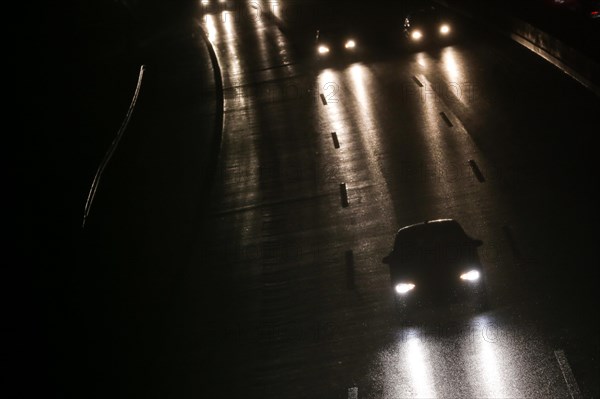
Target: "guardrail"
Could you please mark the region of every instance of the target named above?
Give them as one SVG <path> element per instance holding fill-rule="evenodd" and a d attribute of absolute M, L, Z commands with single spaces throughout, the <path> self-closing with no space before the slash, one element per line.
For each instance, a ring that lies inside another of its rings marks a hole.
<path fill-rule="evenodd" d="M 598 96 L 600 96 L 600 65 L 582 53 L 572 48 L 553 36 L 529 23 L 508 15 L 494 15 L 485 16 L 486 27 L 492 27 L 498 32 L 506 36 L 540 56 L 570 76 Z M 478 11 L 452 4 L 445 0 L 433 0 L 438 4 L 475 21 L 480 21 L 483 15 L 478 15 Z"/>

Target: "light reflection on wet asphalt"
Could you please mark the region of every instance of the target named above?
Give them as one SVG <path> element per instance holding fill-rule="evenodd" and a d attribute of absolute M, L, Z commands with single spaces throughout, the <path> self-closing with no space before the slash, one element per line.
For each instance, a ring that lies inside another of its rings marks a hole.
<path fill-rule="evenodd" d="M 257 329 L 288 332 L 299 326 L 308 328 L 330 324 L 336 328 L 316 339 L 286 339 L 285 334 L 269 339 L 241 339 L 231 360 L 235 378 L 251 394 L 272 398 L 342 397 L 349 387 L 357 386 L 359 398 L 528 397 L 569 397 L 552 348 L 534 323 L 523 323 L 522 310 L 513 315 L 515 303 L 526 297 L 499 228 L 513 217 L 492 177 L 483 186 L 473 176 L 466 161 L 476 159 L 487 172 L 488 162 L 452 111 L 456 99 L 466 108 L 474 100 L 455 88 L 467 84 L 467 66 L 472 56 L 463 48 L 446 47 L 435 59 L 424 53 L 376 64 L 353 63 L 342 68 L 329 68 L 313 71 L 297 67 L 287 38 L 271 23 L 260 19 L 241 22 L 233 16 L 205 16 L 204 23 L 217 50 L 223 73 L 226 93 L 224 142 L 221 163 L 221 180 L 214 196 L 217 225 L 216 248 L 236 248 L 235 262 L 230 263 L 237 317 Z M 482 257 L 488 274 L 494 310 L 480 315 L 433 317 L 409 327 L 395 316 L 388 275 L 380 260 L 390 249 L 394 231 L 401 225 L 445 217 L 461 220 L 468 233 L 487 242 Z M 274 78 L 296 88 L 296 96 L 279 101 L 263 101 L 255 95 Z M 342 181 L 348 184 L 350 207 L 341 209 L 337 188 Z M 440 117 L 439 112 L 446 111 L 456 126 L 449 128 Z M 445 96 L 435 82 L 443 81 L 454 95 Z M 344 253 L 353 251 L 353 265 L 344 265 Z M 425 84 L 425 92 L 413 86 L 412 75 Z M 417 172 L 419 181 L 410 181 L 404 168 Z M 336 132 L 342 147 L 333 147 L 330 132 Z M 276 257 L 292 246 L 293 259 Z M 252 247 L 260 249 L 250 257 L 244 249 Z M 269 243 L 280 251 L 265 253 Z M 323 93 L 328 102 L 325 106 L 317 95 Z M 316 170 L 298 174 L 298 167 Z M 244 95 L 230 95 L 242 87 Z M 355 288 L 348 289 L 349 276 Z"/>

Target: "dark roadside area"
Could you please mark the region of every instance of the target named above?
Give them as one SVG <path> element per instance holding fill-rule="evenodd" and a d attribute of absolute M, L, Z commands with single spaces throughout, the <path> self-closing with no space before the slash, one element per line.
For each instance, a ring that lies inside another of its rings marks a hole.
<path fill-rule="evenodd" d="M 600 19 L 597 14 L 600 10 L 600 2 L 593 0 L 568 0 L 564 1 L 544 0 L 519 1 L 515 0 L 492 0 L 484 2 L 472 0 L 446 0 L 439 3 L 468 10 L 474 15 L 479 17 L 482 25 L 488 24 L 492 25 L 507 18 L 517 18 L 530 24 L 554 37 L 575 50 L 600 63 Z"/>
<path fill-rule="evenodd" d="M 27 184 L 34 188 L 26 200 L 26 230 L 23 241 L 28 266 L 14 273 L 20 288 L 9 288 L 15 317 L 8 330 L 14 334 L 18 354 L 10 366 L 23 397 L 99 398 L 112 397 L 167 397 L 170 374 L 175 373 L 166 360 L 166 315 L 189 245 L 196 233 L 219 149 L 222 112 L 207 44 L 197 23 L 197 4 L 189 1 L 140 3 L 97 0 L 47 5 L 31 10 L 31 38 L 39 52 L 29 67 L 29 84 L 37 90 L 28 93 L 33 107 L 26 123 Z M 137 103 L 128 126 L 101 179 L 85 228 L 82 224 L 86 198 L 96 172 L 124 120 L 133 97 L 142 64 L 146 67 Z"/>

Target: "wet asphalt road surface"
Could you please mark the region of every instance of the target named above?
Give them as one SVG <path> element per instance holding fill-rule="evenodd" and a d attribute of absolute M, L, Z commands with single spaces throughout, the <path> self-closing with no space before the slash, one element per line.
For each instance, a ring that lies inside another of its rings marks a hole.
<path fill-rule="evenodd" d="M 570 78 L 515 43 L 489 33 L 473 31 L 442 47 L 408 51 L 403 47 L 341 63 L 317 63 L 299 50 L 306 36 L 285 34 L 268 18 L 248 18 L 252 13 L 251 3 L 229 12 L 205 14 L 201 20 L 216 50 L 223 75 L 225 104 L 224 132 L 219 168 L 206 223 L 173 306 L 172 357 L 182 364 L 170 384 L 180 397 L 209 397 L 304 398 L 404 398 L 413 397 L 566 398 L 597 393 L 597 333 L 591 323 L 594 304 L 589 265 L 595 264 L 591 137 L 598 127 L 592 116 L 600 101 Z M 456 218 L 468 234 L 485 242 L 480 249 L 491 307 L 482 313 L 467 306 L 444 306 L 408 320 L 396 314 L 387 266 L 380 261 L 390 250 L 398 227 L 439 218 Z"/>

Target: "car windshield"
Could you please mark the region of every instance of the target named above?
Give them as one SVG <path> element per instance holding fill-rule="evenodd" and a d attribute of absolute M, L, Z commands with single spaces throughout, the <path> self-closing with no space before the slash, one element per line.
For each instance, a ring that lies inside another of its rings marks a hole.
<path fill-rule="evenodd" d="M 472 246 L 469 238 L 461 227 L 456 222 L 435 222 L 432 223 L 414 226 L 400 231 L 397 236 L 395 241 L 394 250 L 402 263 L 419 263 L 421 268 L 424 265 L 436 266 L 441 262 L 446 263 L 466 256 L 472 252 Z"/>
<path fill-rule="evenodd" d="M 428 246 L 433 242 L 440 242 L 455 243 L 468 241 L 468 237 L 462 228 L 458 223 L 450 221 L 444 222 L 435 222 L 417 225 L 399 231 L 396 240 L 396 247 L 409 245 L 412 246 Z"/>
<path fill-rule="evenodd" d="M 319 32 L 318 39 L 322 41 L 341 40 L 348 38 L 351 36 L 347 31 L 347 29 L 339 28 L 328 28 L 326 29 L 320 29 Z"/>
<path fill-rule="evenodd" d="M 410 16 L 410 20 L 412 25 L 419 24 L 430 24 L 435 23 L 439 21 L 440 17 L 438 13 L 434 11 L 424 11 L 418 12 Z"/>

